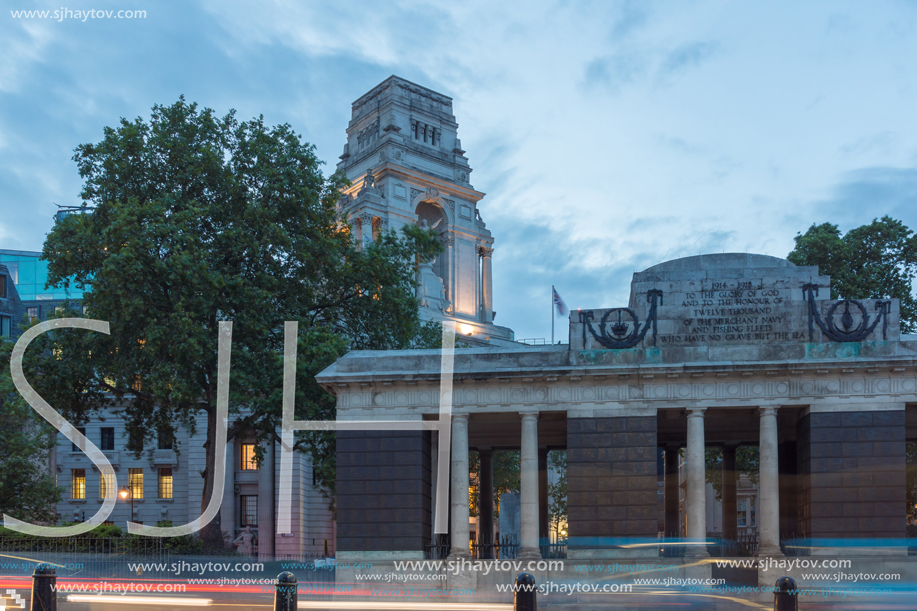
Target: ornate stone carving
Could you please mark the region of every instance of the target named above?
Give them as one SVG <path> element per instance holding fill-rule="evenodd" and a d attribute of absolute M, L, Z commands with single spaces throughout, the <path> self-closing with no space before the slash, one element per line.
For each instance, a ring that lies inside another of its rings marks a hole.
<path fill-rule="evenodd" d="M 411 188 L 410 192 L 412 200 L 422 193 L 423 192 L 418 189 L 414 188 Z"/>
<path fill-rule="evenodd" d="M 443 200 L 449 205 L 450 209 L 454 211 L 455 207 L 455 200 L 445 199 Z"/>
<path fill-rule="evenodd" d="M 494 249 L 490 247 L 484 246 L 483 245 L 478 247 L 478 254 L 482 257 L 491 257 L 494 251 Z"/>
<path fill-rule="evenodd" d="M 376 190 L 375 183 L 375 179 L 372 172 L 372 168 L 369 168 L 364 178 L 363 184 L 359 192 L 360 195 L 370 190 L 374 191 Z"/>
<path fill-rule="evenodd" d="M 447 248 L 451 248 L 454 246 L 455 240 L 454 236 L 452 235 L 444 235 L 442 238 L 443 243 Z"/>
<path fill-rule="evenodd" d="M 397 87 L 405 91 L 424 98 L 428 99 L 433 102 L 447 106 L 451 106 L 451 101 L 448 99 L 426 90 L 420 88 L 400 80 L 395 83 Z"/>
<path fill-rule="evenodd" d="M 427 189 L 427 193 L 429 196 L 434 198 L 439 197 L 439 192 L 436 188 L 430 187 Z"/>

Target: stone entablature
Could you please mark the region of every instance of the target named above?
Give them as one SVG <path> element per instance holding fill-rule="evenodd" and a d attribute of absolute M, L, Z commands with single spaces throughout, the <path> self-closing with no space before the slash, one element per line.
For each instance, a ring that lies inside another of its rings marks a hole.
<path fill-rule="evenodd" d="M 877 408 L 884 401 L 896 403 L 917 402 L 917 340 L 895 342 L 904 354 L 898 358 L 779 362 L 751 364 L 721 363 L 684 364 L 664 366 L 583 367 L 572 354 L 552 348 L 512 352 L 496 349 L 456 349 L 453 403 L 455 411 L 473 413 L 477 410 L 502 411 L 536 408 L 540 411 L 609 412 L 631 409 L 656 409 L 757 404 L 808 406 L 813 412 L 821 409 L 819 402 L 830 401 L 826 409 L 862 408 L 868 404 Z M 338 416 L 342 419 L 419 417 L 438 414 L 439 350 L 417 350 L 411 355 L 366 351 L 348 354 L 319 376 L 319 381 L 337 396 Z M 496 360 L 502 361 L 503 367 L 492 367 Z"/>

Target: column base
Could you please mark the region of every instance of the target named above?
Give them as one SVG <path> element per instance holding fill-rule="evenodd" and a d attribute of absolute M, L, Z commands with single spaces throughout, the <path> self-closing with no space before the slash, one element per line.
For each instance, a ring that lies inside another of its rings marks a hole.
<path fill-rule="evenodd" d="M 686 549 L 684 556 L 687 559 L 698 559 L 709 558 L 710 556 L 705 546 L 691 546 Z"/>
<path fill-rule="evenodd" d="M 522 560 L 542 560 L 542 555 L 540 549 L 538 548 L 523 547 L 518 554 L 517 559 Z"/>
<path fill-rule="evenodd" d="M 463 551 L 461 552 L 452 552 L 447 556 L 447 560 L 472 560 L 471 552 Z"/>
<path fill-rule="evenodd" d="M 779 546 L 760 546 L 757 553 L 759 557 L 763 556 L 772 557 L 784 557 L 784 553 Z"/>

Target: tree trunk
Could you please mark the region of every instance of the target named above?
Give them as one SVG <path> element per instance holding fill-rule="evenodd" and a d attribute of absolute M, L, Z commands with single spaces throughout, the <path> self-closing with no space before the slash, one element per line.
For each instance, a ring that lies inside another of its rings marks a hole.
<path fill-rule="evenodd" d="M 205 452 L 205 468 L 202 474 L 204 481 L 203 492 L 201 502 L 201 516 L 213 495 L 215 476 L 216 432 L 218 424 L 216 410 L 213 406 L 206 410 L 207 416 L 207 423 L 206 440 L 204 444 Z M 213 520 L 203 526 L 201 530 L 201 537 L 206 546 L 221 548 L 225 546 L 222 533 L 220 512 L 217 512 Z"/>

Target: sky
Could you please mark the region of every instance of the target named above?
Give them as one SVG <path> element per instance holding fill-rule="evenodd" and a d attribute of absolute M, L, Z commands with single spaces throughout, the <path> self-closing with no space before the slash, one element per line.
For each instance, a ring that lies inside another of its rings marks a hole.
<path fill-rule="evenodd" d="M 769 2 L 707 0 L 662 2 L 651 0 L 452 2 L 392 1 L 357 2 L 188 0 L 183 2 L 103 0 L 54 2 L 5 1 L 0 23 L 0 249 L 40 250 L 57 205 L 78 205 L 81 182 L 71 155 L 78 144 L 101 141 L 103 129 L 124 118 L 148 117 L 153 104 L 173 104 L 180 95 L 223 114 L 233 108 L 241 119 L 263 115 L 268 124 L 290 123 L 332 171 L 343 146 L 353 101 L 393 73 L 452 97 L 462 143 L 473 169 L 471 185 L 487 194 L 478 208 L 495 238 L 494 271 L 496 323 L 514 328 L 517 338 L 550 338 L 552 283 L 572 309 L 626 306 L 632 274 L 662 261 L 701 253 L 752 252 L 786 257 L 795 237 L 814 223 L 832 222 L 845 231 L 887 214 L 917 229 L 917 1 Z M 86 10 L 145 11 L 146 16 L 120 19 L 76 14 Z M 58 18 L 16 17 L 18 10 L 64 11 Z M 557 318 L 556 339 L 566 339 L 565 321 Z"/>

